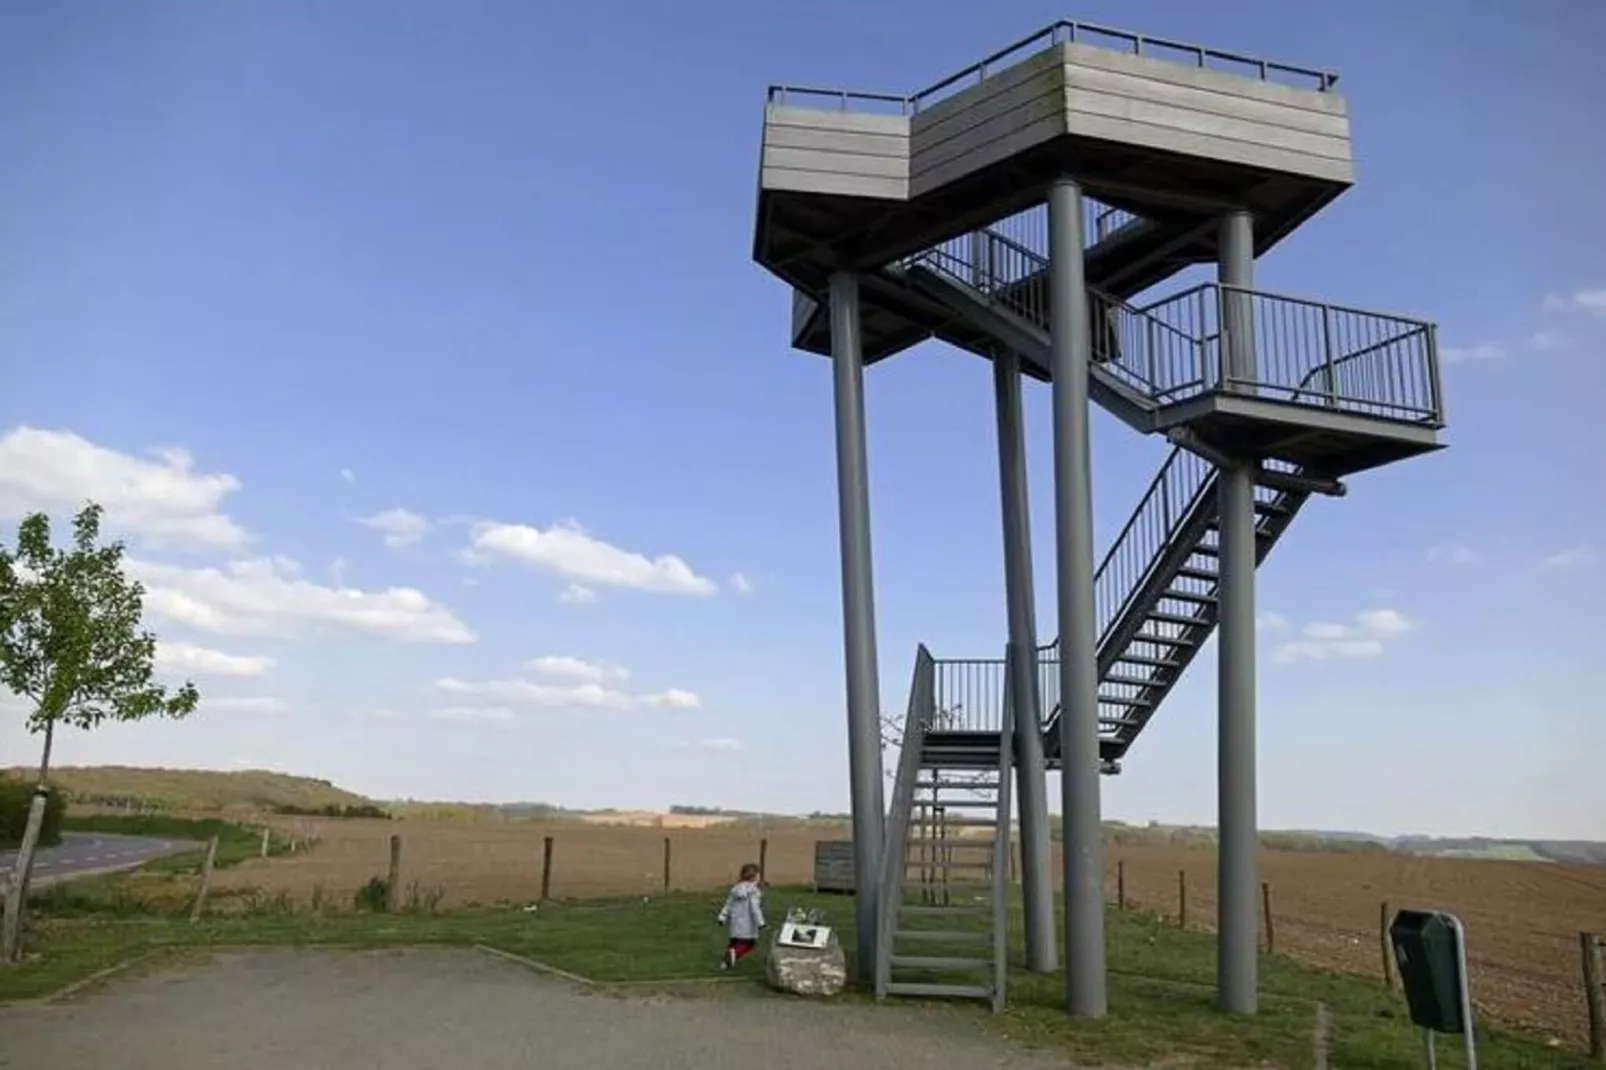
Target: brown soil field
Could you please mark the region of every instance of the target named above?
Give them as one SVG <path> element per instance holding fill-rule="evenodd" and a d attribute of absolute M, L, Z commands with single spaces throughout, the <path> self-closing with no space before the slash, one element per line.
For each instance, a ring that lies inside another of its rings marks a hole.
<path fill-rule="evenodd" d="M 1261 857 L 1262 878 L 1270 883 L 1278 949 L 1317 965 L 1381 977 L 1380 906 L 1452 909 L 1467 925 L 1475 1001 L 1481 1009 L 1507 1022 L 1578 1042 L 1584 1035 L 1586 1016 L 1580 981 L 1578 932 L 1606 930 L 1606 868 L 1509 861 L 1428 858 L 1381 853 L 1264 852 Z M 732 880 L 742 862 L 757 861 L 760 835 L 768 837 L 767 878 L 778 885 L 810 883 L 814 842 L 847 833 L 817 828 L 759 828 L 749 824 L 669 829 L 588 824 L 345 821 L 276 818 L 282 831 L 316 836 L 316 845 L 306 853 L 250 862 L 218 874 L 219 888 L 255 887 L 306 899 L 316 887 L 343 902 L 368 878 L 386 872 L 389 835 L 403 835 L 402 881 L 443 889 L 446 904 L 528 902 L 539 894 L 543 836 L 555 837 L 552 895 L 564 897 L 654 893 L 662 888 L 664 838 L 672 840 L 672 887 L 713 893 Z M 1215 856 L 1211 847 L 1131 845 L 1109 849 L 1106 877 L 1110 900 L 1115 898 L 1117 860 L 1124 863 L 1128 901 L 1137 907 L 1176 917 L 1179 871 L 1187 872 L 1189 926 L 1209 929 L 1215 914 Z"/>

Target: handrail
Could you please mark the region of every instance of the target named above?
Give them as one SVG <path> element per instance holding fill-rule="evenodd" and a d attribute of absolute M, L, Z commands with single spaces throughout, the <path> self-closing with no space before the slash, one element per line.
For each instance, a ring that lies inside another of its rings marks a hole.
<path fill-rule="evenodd" d="M 1256 81 L 1271 82 L 1273 73 L 1291 76 L 1303 83 L 1313 82 L 1317 92 L 1330 92 L 1340 79 L 1336 71 L 1280 63 L 1242 54 L 1076 20 L 1061 19 L 992 53 L 982 59 L 909 95 L 898 95 L 837 89 L 817 89 L 779 85 L 768 86 L 769 101 L 784 100 L 788 93 L 836 98 L 844 110 L 851 101 L 898 103 L 902 114 L 912 115 L 946 97 L 950 89 L 963 83 L 977 84 L 999 71 L 999 62 L 1029 49 L 1033 52 L 1065 42 L 1080 43 L 1177 64 L 1176 59 L 1154 54 L 1155 50 L 1192 56 L 1192 67 L 1213 70 L 1210 60 L 1252 69 Z M 1123 42 L 1129 49 L 1114 49 L 1085 39 L 1090 36 Z"/>
<path fill-rule="evenodd" d="M 877 998 L 885 998 L 890 981 L 891 948 L 906 867 L 905 850 L 925 735 L 933 710 L 933 684 L 934 660 L 922 643 L 918 648 L 890 810 L 886 820 L 882 848 L 882 872 L 876 876 L 880 891 L 875 962 L 875 987 Z M 870 875 L 856 875 L 856 880 L 865 879 Z"/>

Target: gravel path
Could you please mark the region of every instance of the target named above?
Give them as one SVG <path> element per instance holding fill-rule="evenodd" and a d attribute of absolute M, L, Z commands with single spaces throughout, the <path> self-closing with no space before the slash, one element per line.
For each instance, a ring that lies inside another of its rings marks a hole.
<path fill-rule="evenodd" d="M 400 951 L 234 951 L 117 980 L 69 1001 L 0 1006 L 0 1065 L 8 1070 L 284 1070 L 503 1070 L 568 1067 L 605 1070 L 766 1067 L 775 1070 L 951 1070 L 1064 1068 L 1065 1060 L 1044 1054 L 1015 1053 L 942 1017 L 913 1009 L 836 1005 L 731 994 L 708 998 L 592 992 L 468 950 L 417 949 Z"/>

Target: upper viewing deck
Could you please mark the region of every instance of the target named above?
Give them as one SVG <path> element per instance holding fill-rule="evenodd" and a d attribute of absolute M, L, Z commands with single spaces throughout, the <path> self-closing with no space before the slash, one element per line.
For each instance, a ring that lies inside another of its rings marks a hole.
<path fill-rule="evenodd" d="M 788 282 L 817 294 L 832 269 L 869 270 L 1041 202 L 1048 182 L 1064 173 L 1077 178 L 1091 197 L 1187 240 L 1197 236 L 1201 223 L 1230 208 L 1248 207 L 1256 217 L 1256 252 L 1260 253 L 1353 183 L 1346 101 L 1334 91 L 1337 74 L 1076 22 L 1060 21 L 910 96 L 772 85 L 765 113 L 754 257 Z"/>

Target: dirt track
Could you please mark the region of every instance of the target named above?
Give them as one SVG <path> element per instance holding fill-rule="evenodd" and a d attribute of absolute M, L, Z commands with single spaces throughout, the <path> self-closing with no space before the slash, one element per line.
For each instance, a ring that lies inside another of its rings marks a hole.
<path fill-rule="evenodd" d="M 972 1070 L 983 1067 L 1034 1069 L 1067 1065 L 1048 1055 L 1015 1054 L 915 1009 L 868 1008 L 749 996 L 707 1000 L 594 994 L 476 952 L 449 949 L 381 952 L 258 952 L 221 954 L 196 964 L 118 980 L 63 1005 L 34 1004 L 0 1007 L 0 1067 L 63 1070 L 209 1070 L 226 1065 L 231 1070 L 438 1070 L 442 1067 L 518 1070 L 539 1066 L 624 1070 L 762 1066 L 785 1070 Z"/>

